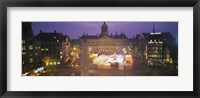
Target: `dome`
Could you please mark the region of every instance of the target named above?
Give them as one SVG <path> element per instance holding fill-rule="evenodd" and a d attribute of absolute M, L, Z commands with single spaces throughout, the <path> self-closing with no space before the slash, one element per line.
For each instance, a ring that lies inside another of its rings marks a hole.
<path fill-rule="evenodd" d="M 107 24 L 104 22 L 103 21 L 102 27 L 107 27 Z"/>

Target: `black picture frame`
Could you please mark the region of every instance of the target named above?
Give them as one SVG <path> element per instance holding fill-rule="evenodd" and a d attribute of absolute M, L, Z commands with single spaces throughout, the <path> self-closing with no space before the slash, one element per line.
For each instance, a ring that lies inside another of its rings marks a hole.
<path fill-rule="evenodd" d="M 198 98 L 200 97 L 199 92 L 200 94 L 199 87 L 199 81 L 200 77 L 199 62 L 198 57 L 199 59 L 199 54 L 198 50 L 200 46 L 198 38 L 200 38 L 199 31 L 200 33 L 200 0 L 96 0 L 98 1 L 90 0 L 1 0 L 0 3 L 0 57 L 0 96 L 3 98 L 33 98 L 37 97 L 48 98 L 67 98 L 65 97 L 80 98 L 85 97 L 90 98 L 97 97 L 95 98 L 102 97 L 110 97 L 123 98 L 121 97 L 128 98 L 161 98 L 159 97 L 168 98 Z M 67 92 L 45 91 L 40 92 L 38 91 L 35 92 L 31 91 L 7 91 L 7 51 L 7 15 L 7 7 L 90 7 L 88 6 L 93 7 L 193 7 L 193 37 L 194 41 L 193 46 L 194 51 L 193 54 L 193 75 L 194 79 L 193 86 L 193 91 L 141 91 L 106 91 L 65 91 Z"/>

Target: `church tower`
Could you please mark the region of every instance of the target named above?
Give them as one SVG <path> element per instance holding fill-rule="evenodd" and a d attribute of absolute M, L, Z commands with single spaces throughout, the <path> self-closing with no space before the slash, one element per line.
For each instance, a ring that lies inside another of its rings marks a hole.
<path fill-rule="evenodd" d="M 101 36 L 108 36 L 108 27 L 106 23 L 104 22 L 101 27 Z"/>

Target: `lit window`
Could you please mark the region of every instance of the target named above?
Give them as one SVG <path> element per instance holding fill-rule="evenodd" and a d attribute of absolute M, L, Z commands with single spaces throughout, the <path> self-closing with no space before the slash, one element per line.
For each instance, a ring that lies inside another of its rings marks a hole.
<path fill-rule="evenodd" d="M 62 52 L 59 53 L 62 54 Z"/>
<path fill-rule="evenodd" d="M 33 62 L 33 58 L 31 58 L 29 60 L 31 64 Z"/>
<path fill-rule="evenodd" d="M 37 55 L 37 53 L 34 54 Z"/>
<path fill-rule="evenodd" d="M 56 65 L 56 62 L 52 63 L 55 65 Z"/>
<path fill-rule="evenodd" d="M 27 54 L 25 53 L 27 52 L 22 52 L 23 55 Z"/>
<path fill-rule="evenodd" d="M 37 49 L 37 47 L 34 48 Z"/>
<path fill-rule="evenodd" d="M 55 39 L 56 39 L 55 35 L 54 38 Z"/>
<path fill-rule="evenodd" d="M 59 40 L 56 41 L 59 42 Z"/>
<path fill-rule="evenodd" d="M 44 48 L 42 48 L 41 51 L 44 51 Z"/>
<path fill-rule="evenodd" d="M 60 56 L 60 59 L 62 59 L 62 56 Z"/>
<path fill-rule="evenodd" d="M 29 50 L 33 50 L 33 46 L 31 44 L 29 47 Z"/>
<path fill-rule="evenodd" d="M 22 44 L 25 44 L 25 40 L 22 40 Z"/>
<path fill-rule="evenodd" d="M 26 50 L 25 46 L 22 46 L 22 50 Z"/>
<path fill-rule="evenodd" d="M 40 46 L 38 46 L 38 49 L 40 49 Z"/>
<path fill-rule="evenodd" d="M 57 64 L 60 64 L 60 62 L 57 62 Z"/>
<path fill-rule="evenodd" d="M 45 48 L 45 51 L 48 51 L 48 48 Z"/>

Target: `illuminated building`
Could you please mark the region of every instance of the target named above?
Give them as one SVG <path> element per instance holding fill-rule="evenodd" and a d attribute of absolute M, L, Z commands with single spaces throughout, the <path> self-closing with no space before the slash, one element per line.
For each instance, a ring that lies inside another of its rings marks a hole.
<path fill-rule="evenodd" d="M 117 34 L 117 33 L 113 35 L 114 34 L 110 34 L 109 36 L 108 29 L 108 25 L 104 22 L 101 27 L 101 33 L 96 35 L 88 35 L 87 33 L 83 33 L 83 34 L 79 39 L 81 49 L 81 57 L 85 57 L 83 58 L 85 59 L 81 58 L 80 59 L 82 63 L 79 64 L 87 65 L 87 66 L 91 64 L 93 61 L 93 64 L 96 62 L 102 63 L 97 59 L 101 59 L 102 56 L 105 62 L 108 62 L 102 65 L 106 65 L 102 67 L 104 67 L 107 65 L 111 65 L 107 63 L 111 63 L 113 62 L 109 60 L 112 60 L 110 56 L 116 54 L 119 56 L 131 55 L 132 47 L 132 43 L 130 43 L 128 38 L 127 37 L 124 33 Z M 118 57 L 122 60 L 124 60 L 124 57 Z M 118 63 L 122 62 L 124 61 L 121 61 Z M 117 62 L 117 60 L 114 61 Z M 86 58 L 88 57 L 89 59 Z M 96 57 L 96 61 L 95 59 Z M 91 66 L 93 67 L 93 65 Z M 103 56 L 104 55 L 106 56 Z M 105 61 L 106 60 L 108 61 Z"/>
<path fill-rule="evenodd" d="M 67 36 L 65 36 L 61 33 L 55 31 L 53 32 L 44 32 L 40 31 L 40 32 L 36 37 L 37 40 L 41 41 L 41 46 L 40 51 L 41 49 L 41 55 L 44 63 L 45 61 L 46 65 L 60 65 L 61 63 L 65 63 L 66 61 L 66 56 L 70 51 L 70 44 L 69 37 Z"/>
<path fill-rule="evenodd" d="M 129 44 L 129 40 L 125 34 L 124 33 L 118 34 L 117 33 L 114 35 L 110 34 L 110 36 L 108 32 L 108 27 L 106 23 L 104 22 L 101 27 L 101 31 L 100 35 L 96 34 L 98 35 L 89 35 L 84 33 L 80 38 L 80 39 L 85 41 L 87 45 L 88 52 L 89 54 L 93 53 L 100 54 L 110 55 L 115 53 L 120 54 L 118 53 L 125 54 L 130 54 L 129 47 L 130 49 Z"/>
<path fill-rule="evenodd" d="M 39 51 L 41 43 L 35 39 L 33 34 L 32 27 L 30 22 L 22 22 L 22 73 L 29 72 L 36 68 L 37 68 L 41 66 L 41 63 L 40 50 Z"/>
<path fill-rule="evenodd" d="M 156 33 L 155 28 L 154 26 L 153 32 L 148 36 L 147 53 L 148 61 L 148 65 L 165 65 L 167 63 L 172 63 L 177 60 L 177 57 L 176 56 L 178 55 L 175 43 L 175 39 L 173 37 L 170 32 L 157 32 Z"/>

